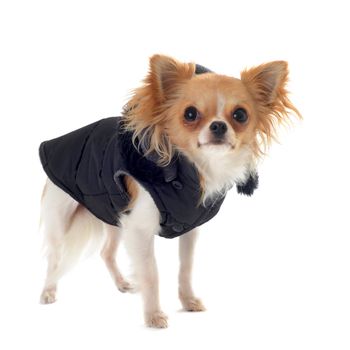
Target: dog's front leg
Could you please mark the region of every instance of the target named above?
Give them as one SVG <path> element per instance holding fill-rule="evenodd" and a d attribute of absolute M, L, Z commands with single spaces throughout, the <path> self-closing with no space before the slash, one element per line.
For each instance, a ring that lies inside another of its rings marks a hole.
<path fill-rule="evenodd" d="M 154 252 L 154 237 L 160 231 L 159 220 L 159 212 L 150 195 L 140 186 L 138 186 L 138 196 L 130 213 L 121 217 L 121 221 L 124 243 L 133 265 L 138 286 L 143 298 L 144 306 L 144 312 L 146 325 L 157 328 L 167 328 L 167 316 L 161 311 L 159 299 L 158 272 Z"/>
<path fill-rule="evenodd" d="M 125 245 L 133 265 L 139 289 L 142 295 L 144 306 L 144 312 L 145 322 L 147 326 L 157 328 L 167 328 L 167 316 L 161 311 L 159 299 L 158 272 L 154 252 L 154 233 L 152 232 L 148 233 L 137 230 L 132 230 L 126 229 L 124 235 Z"/>
<path fill-rule="evenodd" d="M 192 286 L 192 278 L 193 260 L 195 244 L 197 239 L 198 234 L 198 230 L 193 230 L 181 236 L 180 235 L 179 244 L 180 270 L 179 273 L 179 297 L 184 309 L 188 311 L 205 311 L 205 308 L 202 303 L 201 300 L 195 297 Z"/>

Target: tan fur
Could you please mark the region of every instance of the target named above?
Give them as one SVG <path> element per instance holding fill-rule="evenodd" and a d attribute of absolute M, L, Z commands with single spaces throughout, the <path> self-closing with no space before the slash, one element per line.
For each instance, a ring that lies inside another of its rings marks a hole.
<path fill-rule="evenodd" d="M 77 221 L 77 218 L 82 215 L 83 212 L 86 211 L 86 208 L 82 205 L 79 203 L 71 214 L 69 218 L 68 216 L 66 223 L 67 221 L 67 225 L 65 228 L 66 231 L 69 231 L 74 222 Z"/>
<path fill-rule="evenodd" d="M 124 211 L 125 212 L 132 209 L 134 205 L 138 195 L 139 190 L 138 192 L 137 182 L 130 176 L 125 176 L 125 183 L 128 195 L 129 195 L 129 201 L 128 205 Z"/>
<path fill-rule="evenodd" d="M 288 123 L 290 119 L 290 112 L 294 113 L 297 117 L 302 118 L 301 114 L 288 98 L 288 92 L 286 88 L 288 80 L 288 66 L 287 62 L 281 61 L 276 61 L 257 66 L 253 68 L 247 69 L 241 72 L 241 80 L 247 87 L 254 99 L 256 112 L 258 117 L 256 128 L 256 135 L 253 146 L 256 153 L 260 155 L 266 151 L 272 140 L 276 140 L 277 136 L 277 126 L 282 123 Z"/>
<path fill-rule="evenodd" d="M 46 185 L 44 185 L 41 197 L 41 202 L 42 202 L 46 194 L 47 190 L 47 183 L 44 184 Z"/>

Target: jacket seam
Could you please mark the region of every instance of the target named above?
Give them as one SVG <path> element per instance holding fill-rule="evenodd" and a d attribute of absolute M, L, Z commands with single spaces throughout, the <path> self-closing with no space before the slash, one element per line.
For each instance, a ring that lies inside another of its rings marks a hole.
<path fill-rule="evenodd" d="M 75 171 L 74 177 L 75 183 L 80 192 L 83 193 L 77 183 L 77 180 L 78 170 L 80 166 L 85 149 L 88 141 L 90 137 L 96 128 L 101 124 L 101 120 L 96 123 L 96 124 L 91 130 L 86 137 L 84 141 L 84 142 L 79 158 L 76 166 Z"/>

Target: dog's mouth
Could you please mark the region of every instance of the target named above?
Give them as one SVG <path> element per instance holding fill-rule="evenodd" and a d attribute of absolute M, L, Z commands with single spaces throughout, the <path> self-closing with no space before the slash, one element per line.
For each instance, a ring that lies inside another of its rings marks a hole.
<path fill-rule="evenodd" d="M 228 147 L 232 149 L 234 149 L 234 145 L 232 143 L 225 140 L 217 139 L 207 142 L 203 143 L 198 142 L 197 144 L 198 148 L 204 147 L 207 146 L 221 146 Z"/>

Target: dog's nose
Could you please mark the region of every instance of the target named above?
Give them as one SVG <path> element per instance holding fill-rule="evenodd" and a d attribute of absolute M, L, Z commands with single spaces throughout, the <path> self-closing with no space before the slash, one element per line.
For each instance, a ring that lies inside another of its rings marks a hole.
<path fill-rule="evenodd" d="M 223 136 L 226 133 L 227 129 L 227 124 L 224 122 L 219 121 L 215 121 L 211 123 L 210 128 L 211 132 L 215 135 L 213 136 L 219 137 Z"/>

